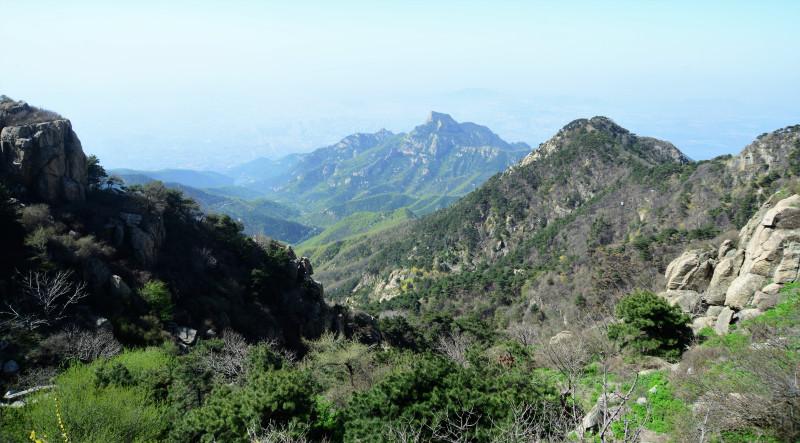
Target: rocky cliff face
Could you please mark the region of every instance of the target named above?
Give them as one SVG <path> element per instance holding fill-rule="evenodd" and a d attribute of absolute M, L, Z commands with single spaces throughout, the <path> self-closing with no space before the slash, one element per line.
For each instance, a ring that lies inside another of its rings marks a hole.
<path fill-rule="evenodd" d="M 86 159 L 77 135 L 73 131 L 70 121 L 61 118 L 56 114 L 34 108 L 23 102 L 16 102 L 3 95 L 0 99 L 0 171 L 16 185 L 23 187 L 28 195 L 50 202 L 64 201 L 71 202 L 79 202 L 85 200 L 87 183 L 87 172 Z"/>
<path fill-rule="evenodd" d="M 742 229 L 738 239 L 738 248 L 730 239 L 723 242 L 717 251 L 709 250 L 692 250 L 684 252 L 669 265 L 666 272 L 667 290 L 661 293 L 672 305 L 677 305 L 693 316 L 693 328 L 696 332 L 705 327 L 712 327 L 720 334 L 727 333 L 731 323 L 756 316 L 777 304 L 779 291 L 784 284 L 797 280 L 800 269 L 800 194 L 782 198 L 779 193 L 771 197 Z"/>
<path fill-rule="evenodd" d="M 116 337 L 127 343 L 144 344 L 171 333 L 180 345 L 189 345 L 203 337 L 212 337 L 229 327 L 252 339 L 273 339 L 295 350 L 303 350 L 303 340 L 330 330 L 368 340 L 380 340 L 373 318 L 325 303 L 322 285 L 311 277 L 313 272 L 310 260 L 296 257 L 284 244 L 244 235 L 241 224 L 228 217 L 200 212 L 196 204 L 179 192 L 156 183 L 125 189 L 88 189 L 86 158 L 69 121 L 55 114 L 0 96 L 0 182 L 8 187 L 13 200 L 2 201 L 28 222 L 11 221 L 21 229 L 3 234 L 15 236 L 14 243 L 20 245 L 35 232 L 45 237 L 40 245 L 23 250 L 11 267 L 22 272 L 63 270 L 83 282 L 90 293 L 76 310 L 76 321 L 92 329 L 98 317 L 111 327 Z M 142 287 L 155 279 L 164 282 L 172 308 L 168 319 L 152 316 L 151 307 L 141 295 Z M 17 280 L 0 277 L 0 305 L 18 304 L 21 295 Z M 0 255 L 6 254 L 5 236 L 0 243 Z"/>

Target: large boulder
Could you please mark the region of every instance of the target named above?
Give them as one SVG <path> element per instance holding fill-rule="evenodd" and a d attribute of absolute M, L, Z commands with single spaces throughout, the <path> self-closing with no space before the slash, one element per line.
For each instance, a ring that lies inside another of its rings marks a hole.
<path fill-rule="evenodd" d="M 173 332 L 179 343 L 183 345 L 192 345 L 195 343 L 197 336 L 197 330 L 189 327 L 183 326 L 176 326 Z"/>
<path fill-rule="evenodd" d="M 762 225 L 779 229 L 796 229 L 800 228 L 800 195 L 795 194 L 778 202 L 775 206 L 767 211 L 762 220 Z"/>
<path fill-rule="evenodd" d="M 666 270 L 665 276 L 667 283 L 666 290 L 691 290 L 700 291 L 705 290 L 709 283 L 715 263 L 712 258 L 715 254 L 711 251 L 707 250 L 691 250 L 683 253 L 669 264 Z"/>
<path fill-rule="evenodd" d="M 737 309 L 742 309 L 749 305 L 755 293 L 765 285 L 767 279 L 763 276 L 755 274 L 741 274 L 731 284 L 726 292 L 725 305 Z"/>
<path fill-rule="evenodd" d="M 722 335 L 727 334 L 729 330 L 729 326 L 734 315 L 734 311 L 726 306 L 720 313 L 717 318 L 714 328 L 716 333 Z"/>
<path fill-rule="evenodd" d="M 162 219 L 157 218 L 139 226 L 128 227 L 129 233 L 130 243 L 134 256 L 139 263 L 146 266 L 151 266 L 157 262 L 159 251 L 165 239 L 166 235 Z"/>
<path fill-rule="evenodd" d="M 661 296 L 665 298 L 671 306 L 679 306 L 684 312 L 691 313 L 695 313 L 700 306 L 702 296 L 699 292 L 691 290 L 669 290 L 659 294 Z"/>
<path fill-rule="evenodd" d="M 714 269 L 711 280 L 704 294 L 704 299 L 707 304 L 712 305 L 721 305 L 724 303 L 727 289 L 736 277 L 741 267 L 744 257 L 744 251 L 727 252 Z"/>
<path fill-rule="evenodd" d="M 86 158 L 79 139 L 72 129 L 70 121 L 51 113 L 44 113 L 22 102 L 15 102 L 3 97 L 0 101 L 0 172 L 10 178 L 12 182 L 24 188 L 30 195 L 52 203 L 63 201 L 79 202 L 84 200 L 88 182 Z"/>
<path fill-rule="evenodd" d="M 800 268 L 800 243 L 792 241 L 783 246 L 783 255 L 781 260 L 774 272 L 773 277 L 773 282 L 782 284 L 792 282 L 798 279 L 798 271 Z"/>
<path fill-rule="evenodd" d="M 769 309 L 777 305 L 779 298 L 779 293 L 781 285 L 773 283 L 766 286 L 759 291 L 756 292 L 751 304 L 755 307 L 762 311 Z"/>

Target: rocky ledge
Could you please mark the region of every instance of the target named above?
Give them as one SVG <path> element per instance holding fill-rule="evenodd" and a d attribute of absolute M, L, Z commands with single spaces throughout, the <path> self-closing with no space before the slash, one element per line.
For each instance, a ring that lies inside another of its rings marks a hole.
<path fill-rule="evenodd" d="M 87 171 L 86 158 L 78 138 L 72 129 L 70 121 L 62 118 L 54 113 L 34 108 L 24 102 L 14 101 L 4 96 L 0 96 L 0 174 L 12 178 L 12 181 L 22 187 L 26 194 L 51 203 L 60 201 L 79 202 L 84 200 L 87 186 Z"/>
<path fill-rule="evenodd" d="M 666 272 L 666 291 L 659 294 L 694 317 L 692 327 L 695 333 L 706 327 L 713 327 L 718 334 L 727 334 L 730 324 L 758 316 L 765 310 L 775 306 L 782 286 L 797 279 L 800 268 L 800 195 L 795 194 L 784 198 L 779 193 L 772 196 L 740 231 L 737 248 L 732 240 L 725 240 L 716 251 L 700 249 L 686 251 L 668 265 Z"/>

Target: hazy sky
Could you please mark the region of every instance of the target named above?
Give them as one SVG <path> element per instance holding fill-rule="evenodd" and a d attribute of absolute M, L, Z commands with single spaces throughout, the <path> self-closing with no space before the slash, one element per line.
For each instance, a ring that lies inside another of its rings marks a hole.
<path fill-rule="evenodd" d="M 458 120 L 486 124 L 506 140 L 539 144 L 572 119 L 605 114 L 636 133 L 668 139 L 696 160 L 738 151 L 758 134 L 800 122 L 800 1 L 705 2 L 693 1 L 542 2 L 528 1 L 305 1 L 149 2 L 2 0 L 0 93 L 60 112 L 71 120 L 87 151 L 97 154 L 107 166 L 146 168 L 177 167 L 219 168 L 259 156 L 306 150 L 331 143 L 352 132 L 385 128 L 403 132 L 422 122 L 430 109 L 452 114 Z"/>

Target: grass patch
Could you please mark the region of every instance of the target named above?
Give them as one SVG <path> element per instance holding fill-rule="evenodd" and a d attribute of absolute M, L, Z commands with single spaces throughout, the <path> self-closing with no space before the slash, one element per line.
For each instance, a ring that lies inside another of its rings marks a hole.
<path fill-rule="evenodd" d="M 143 378 L 150 372 L 160 370 L 171 363 L 172 358 L 165 349 L 150 348 L 139 351 L 128 351 L 109 360 L 99 360 L 87 365 L 75 364 L 55 378 L 56 390 L 44 392 L 31 398 L 25 407 L 12 410 L 7 408 L 0 413 L 0 441 L 25 441 L 32 431 L 47 441 L 59 441 L 62 433 L 58 421 L 58 411 L 63 421 L 64 430 L 71 441 L 110 442 L 114 441 L 147 442 L 160 440 L 169 425 L 168 418 L 168 408 L 165 404 L 155 401 L 145 384 L 122 385 L 112 384 L 98 387 L 96 381 L 97 370 L 105 365 L 123 365 L 135 380 Z"/>

